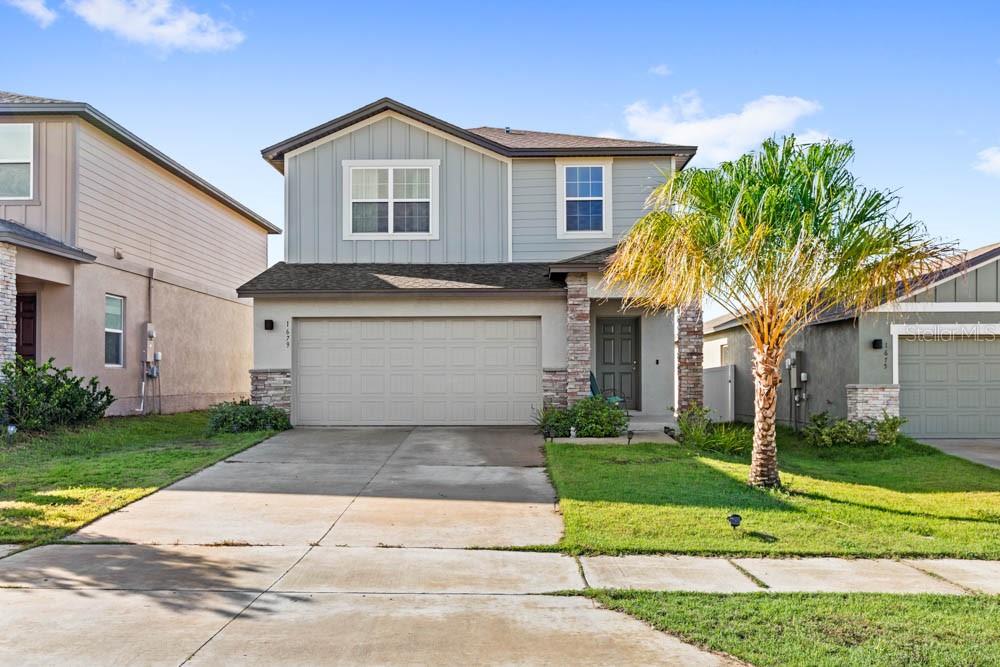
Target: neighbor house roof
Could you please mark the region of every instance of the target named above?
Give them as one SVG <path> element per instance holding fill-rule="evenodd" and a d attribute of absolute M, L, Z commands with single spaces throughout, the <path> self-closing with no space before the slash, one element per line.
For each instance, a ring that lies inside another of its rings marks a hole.
<path fill-rule="evenodd" d="M 17 246 L 37 250 L 67 258 L 76 261 L 87 263 L 93 262 L 96 257 L 80 249 L 57 240 L 47 235 L 29 228 L 21 224 L 0 218 L 0 242 L 8 243 Z"/>
<path fill-rule="evenodd" d="M 264 228 L 270 233 L 281 233 L 280 228 L 192 172 L 105 115 L 87 103 L 24 95 L 0 90 L 0 115 L 69 115 L 81 118 L 119 141 L 245 218 Z"/>
<path fill-rule="evenodd" d="M 509 294 L 513 292 L 534 293 L 561 291 L 565 289 L 565 282 L 549 275 L 548 265 L 541 263 L 452 264 L 385 264 L 291 263 L 279 262 L 237 289 L 240 297 L 357 294 L 383 295 L 423 293 L 448 294 Z"/>
<path fill-rule="evenodd" d="M 931 271 L 918 278 L 908 287 L 902 285 L 898 286 L 895 301 L 913 296 L 930 288 L 937 284 L 1000 258 L 1000 243 L 994 243 L 963 253 L 956 254 L 944 260 L 939 268 Z M 728 313 L 704 323 L 704 333 L 708 334 L 726 330 L 739 326 L 742 322 Z M 835 306 L 819 317 L 813 324 L 821 324 L 849 319 L 855 317 L 855 311 L 843 306 Z"/>
<path fill-rule="evenodd" d="M 634 156 L 663 157 L 678 156 L 677 170 L 682 169 L 696 152 L 696 147 L 619 139 L 516 130 L 484 127 L 464 129 L 389 98 L 384 98 L 263 149 L 261 156 L 279 171 L 283 171 L 285 154 L 384 112 L 391 111 L 450 135 L 506 157 Z"/>

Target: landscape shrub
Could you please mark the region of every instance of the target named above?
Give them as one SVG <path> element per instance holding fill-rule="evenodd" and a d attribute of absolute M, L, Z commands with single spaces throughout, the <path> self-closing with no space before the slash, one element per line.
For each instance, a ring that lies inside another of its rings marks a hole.
<path fill-rule="evenodd" d="M 857 446 L 875 444 L 890 446 L 896 444 L 902 425 L 906 422 L 904 418 L 891 416 L 884 413 L 881 419 L 860 420 L 834 419 L 824 412 L 812 416 L 802 432 L 803 440 L 811 446 L 826 448 L 841 446 Z"/>
<path fill-rule="evenodd" d="M 742 424 L 716 423 L 711 420 L 709 408 L 693 407 L 678 414 L 678 439 L 686 445 L 733 455 L 748 453 L 752 448 L 752 428 Z"/>
<path fill-rule="evenodd" d="M 536 413 L 534 420 L 538 432 L 553 437 L 569 437 L 574 426 L 578 437 L 617 437 L 626 431 L 628 424 L 628 415 L 621 407 L 610 402 L 602 397 L 588 397 L 577 402 L 569 409 L 550 407 Z"/>
<path fill-rule="evenodd" d="M 568 410 L 554 407 L 548 407 L 535 414 L 534 421 L 538 432 L 549 437 L 569 437 L 571 425 L 572 425 L 570 415 Z"/>
<path fill-rule="evenodd" d="M 620 406 L 612 403 L 605 398 L 592 396 L 579 401 L 569 410 L 571 425 L 576 427 L 577 437 L 617 437 L 626 431 L 628 424 L 628 415 Z"/>
<path fill-rule="evenodd" d="M 5 424 L 11 424 L 24 431 L 46 431 L 59 427 L 84 425 L 94 422 L 103 416 L 116 398 L 107 387 L 101 388 L 96 377 L 86 378 L 72 375 L 72 368 L 58 368 L 53 365 L 54 358 L 38 365 L 34 360 L 18 356 L 0 366 L 0 412 Z"/>
<path fill-rule="evenodd" d="M 286 412 L 276 407 L 253 405 L 247 400 L 236 402 L 225 402 L 211 407 L 209 412 L 208 429 L 210 434 L 229 432 L 272 431 L 281 431 L 291 428 L 290 420 Z"/>

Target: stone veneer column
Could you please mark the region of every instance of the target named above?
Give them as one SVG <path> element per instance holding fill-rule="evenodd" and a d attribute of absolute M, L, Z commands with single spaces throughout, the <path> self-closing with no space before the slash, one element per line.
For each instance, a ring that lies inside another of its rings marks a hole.
<path fill-rule="evenodd" d="M 853 421 L 860 420 L 881 419 L 884 414 L 895 417 L 900 416 L 899 403 L 899 386 L 893 384 L 883 385 L 861 384 L 850 384 L 846 386 L 847 398 L 847 419 Z"/>
<path fill-rule="evenodd" d="M 566 387 L 567 385 L 567 371 L 559 369 L 543 369 L 542 377 L 543 397 L 543 408 L 567 408 L 567 403 Z"/>
<path fill-rule="evenodd" d="M 17 251 L 16 246 L 5 243 L 0 243 L 0 364 L 13 359 L 16 354 L 16 304 L 17 298 L 16 275 L 16 259 Z"/>
<path fill-rule="evenodd" d="M 566 275 L 567 295 L 567 349 L 566 392 L 566 405 L 571 406 L 578 401 L 590 396 L 591 346 L 590 302 L 588 294 L 586 273 L 570 273 Z"/>
<path fill-rule="evenodd" d="M 250 371 L 251 377 L 251 402 L 255 405 L 262 405 L 275 407 L 290 413 L 291 405 L 291 369 L 253 369 Z"/>
<path fill-rule="evenodd" d="M 677 323 L 676 372 L 677 394 L 676 412 L 683 412 L 693 407 L 703 407 L 703 321 L 701 303 L 679 307 L 676 312 Z"/>

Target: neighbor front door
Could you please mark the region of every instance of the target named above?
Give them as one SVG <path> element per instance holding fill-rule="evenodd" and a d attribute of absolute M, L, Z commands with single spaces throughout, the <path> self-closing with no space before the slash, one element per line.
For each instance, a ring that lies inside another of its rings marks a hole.
<path fill-rule="evenodd" d="M 36 307 L 37 303 L 35 294 L 18 294 L 16 302 L 16 353 L 24 358 L 35 359 L 36 351 Z"/>
<path fill-rule="evenodd" d="M 641 410 L 640 345 L 640 318 L 598 318 L 597 323 L 597 377 L 600 388 L 606 395 L 610 393 L 623 398 L 628 409 Z"/>

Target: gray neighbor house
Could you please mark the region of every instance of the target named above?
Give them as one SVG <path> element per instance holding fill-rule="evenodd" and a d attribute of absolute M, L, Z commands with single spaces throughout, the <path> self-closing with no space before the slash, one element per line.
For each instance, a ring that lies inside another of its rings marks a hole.
<path fill-rule="evenodd" d="M 925 438 L 996 438 L 1000 434 L 1000 243 L 969 252 L 939 271 L 920 280 L 917 287 L 899 295 L 898 299 L 857 316 L 844 312 L 832 313 L 798 335 L 789 346 L 779 393 L 778 419 L 789 425 L 804 423 L 811 415 L 823 412 L 842 418 L 868 418 L 881 416 L 883 411 L 906 418 L 904 432 Z M 753 393 L 750 340 L 738 321 L 727 315 L 705 323 L 704 368 L 732 367 L 732 411 L 737 421 L 753 421 Z"/>

